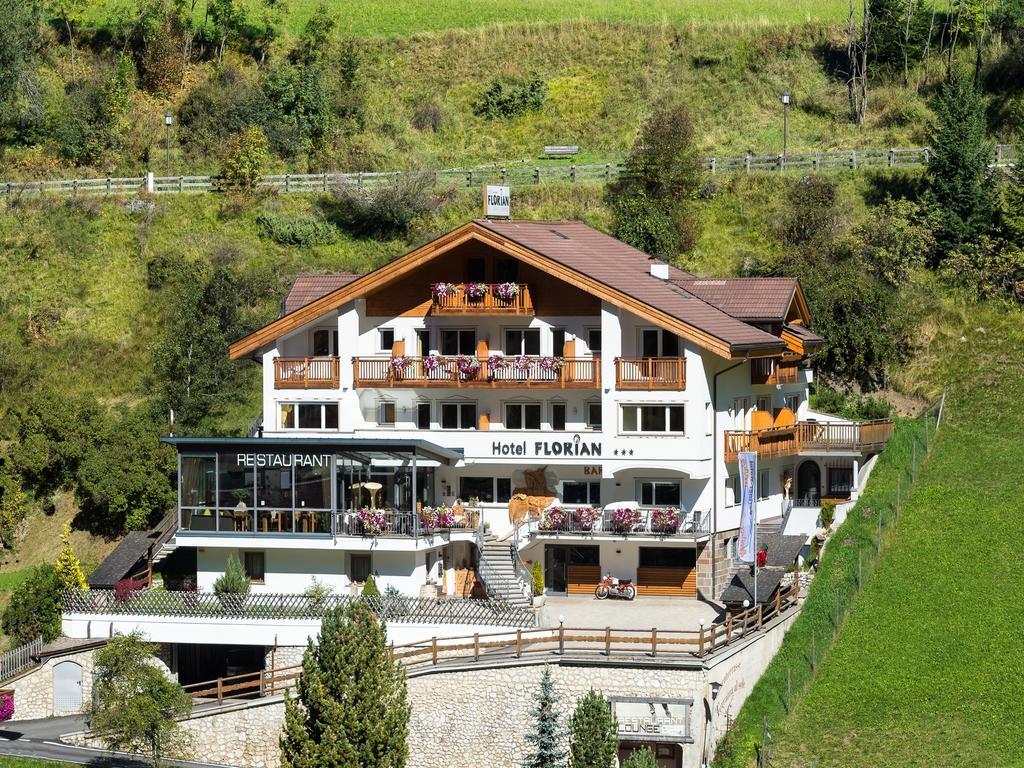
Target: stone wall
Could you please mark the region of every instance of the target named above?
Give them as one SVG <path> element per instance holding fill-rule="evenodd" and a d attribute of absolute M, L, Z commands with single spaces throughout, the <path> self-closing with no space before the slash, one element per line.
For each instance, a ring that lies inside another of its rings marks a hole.
<path fill-rule="evenodd" d="M 82 668 L 82 711 L 91 703 L 94 662 L 93 658 L 94 650 L 90 649 L 75 653 L 49 658 L 41 666 L 22 675 L 3 686 L 14 690 L 15 712 L 12 720 L 23 720 L 36 719 L 54 716 L 53 699 L 53 671 L 56 664 L 67 661 L 79 664 Z M 58 714 L 73 714 L 70 712 L 62 712 Z"/>
<path fill-rule="evenodd" d="M 268 648 L 265 655 L 265 668 L 270 669 L 302 664 L 303 656 L 307 646 L 279 646 L 275 649 Z"/>
<path fill-rule="evenodd" d="M 735 560 L 729 556 L 729 541 L 738 535 L 738 529 L 732 530 L 719 532 L 715 539 L 716 546 L 713 553 L 710 541 L 701 546 L 698 551 L 697 566 L 697 585 L 698 595 L 704 599 L 717 601 L 735 572 L 736 564 Z M 713 559 L 715 574 L 714 583 L 712 583 L 712 563 Z"/>

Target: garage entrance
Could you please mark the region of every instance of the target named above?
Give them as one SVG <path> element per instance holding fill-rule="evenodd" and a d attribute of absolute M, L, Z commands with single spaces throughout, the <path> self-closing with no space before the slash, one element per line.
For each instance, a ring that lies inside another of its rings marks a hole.
<path fill-rule="evenodd" d="M 696 597 L 696 550 L 688 548 L 652 547 L 639 547 L 639 567 L 637 573 L 637 583 L 638 595 L 649 595 L 691 597 Z"/>
<path fill-rule="evenodd" d="M 545 583 L 549 591 L 557 593 L 582 594 L 592 594 L 601 576 L 599 546 L 545 545 Z"/>

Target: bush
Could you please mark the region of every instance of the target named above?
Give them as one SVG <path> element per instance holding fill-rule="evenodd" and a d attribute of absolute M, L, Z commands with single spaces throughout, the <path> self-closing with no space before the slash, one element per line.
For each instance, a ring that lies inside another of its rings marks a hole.
<path fill-rule="evenodd" d="M 820 508 L 820 516 L 822 527 L 826 530 L 830 530 L 834 522 L 836 505 L 834 501 L 823 501 Z"/>
<path fill-rule="evenodd" d="M 614 215 L 614 236 L 619 239 L 648 254 L 665 259 L 673 257 L 679 250 L 679 234 L 676 229 L 671 204 L 652 200 L 643 195 L 612 200 L 612 208 Z"/>
<path fill-rule="evenodd" d="M 544 572 L 543 567 L 540 561 L 536 560 L 532 563 L 531 570 L 531 575 L 533 582 L 533 595 L 536 597 L 543 596 L 545 588 Z"/>
<path fill-rule="evenodd" d="M 640 749 L 632 751 L 622 765 L 622 768 L 657 768 L 658 765 L 653 752 L 650 748 L 645 746 Z"/>
<path fill-rule="evenodd" d="M 423 131 L 427 130 L 434 132 L 438 130 L 442 127 L 444 120 L 444 114 L 442 108 L 434 101 L 430 101 L 417 106 L 411 119 L 411 124 L 416 130 Z"/>
<path fill-rule="evenodd" d="M 965 245 L 953 251 L 942 264 L 941 272 L 948 283 L 967 289 L 979 299 L 998 298 L 1008 298 L 1024 303 L 1024 251 L 1016 244 L 1003 239 L 982 236 L 976 242 Z"/>
<path fill-rule="evenodd" d="M 358 236 L 371 237 L 386 237 L 406 234 L 417 217 L 434 212 L 439 208 L 442 200 L 433 193 L 433 176 L 429 174 L 410 174 L 401 178 L 393 185 L 383 186 L 367 191 L 362 191 L 347 183 L 336 188 L 332 216 L 341 227 Z"/>
<path fill-rule="evenodd" d="M 310 584 L 303 593 L 309 602 L 312 609 L 318 613 L 324 610 L 333 591 L 331 586 L 320 581 L 314 575 L 311 579 Z"/>
<path fill-rule="evenodd" d="M 60 595 L 61 585 L 55 567 L 47 564 L 35 567 L 27 579 L 12 593 L 10 602 L 4 611 L 0 623 L 5 633 L 13 638 L 19 644 L 23 644 L 41 636 L 45 642 L 51 641 L 61 634 L 61 610 Z"/>
<path fill-rule="evenodd" d="M 935 239 L 920 207 L 912 201 L 887 199 L 880 207 L 871 210 L 868 221 L 853 231 L 852 246 L 855 255 L 864 265 L 866 269 L 883 282 L 893 287 L 898 287 L 905 283 L 912 271 L 930 261 L 935 248 Z"/>
<path fill-rule="evenodd" d="M 814 245 L 834 238 L 836 227 L 840 219 L 837 188 L 834 182 L 820 175 L 811 175 L 788 184 L 787 207 L 778 226 L 779 239 L 786 245 L 797 247 Z"/>
<path fill-rule="evenodd" d="M 810 405 L 813 410 L 819 411 L 854 420 L 872 420 L 889 418 L 893 411 L 892 405 L 882 397 L 863 396 L 853 393 L 843 393 L 824 384 L 818 383 L 814 392 L 811 397 Z"/>
<path fill-rule="evenodd" d="M 231 554 L 228 558 L 225 572 L 214 581 L 213 590 L 217 595 L 246 594 L 251 590 L 251 580 L 247 575 L 237 555 Z"/>
<path fill-rule="evenodd" d="M 220 172 L 220 183 L 227 190 L 238 192 L 249 192 L 254 191 L 260 178 L 265 172 L 269 159 L 269 151 L 267 139 L 263 131 L 256 127 L 250 127 L 237 134 L 231 139 L 227 153 Z"/>
<path fill-rule="evenodd" d="M 130 600 L 145 587 L 145 582 L 141 580 L 137 580 L 126 578 L 116 582 L 114 586 L 114 593 L 115 601 L 120 602 L 126 602 Z"/>
<path fill-rule="evenodd" d="M 70 523 L 65 522 L 62 530 L 61 541 L 61 548 L 55 566 L 59 581 L 64 589 L 77 590 L 87 589 L 87 583 L 79 559 L 74 551 L 71 539 L 71 528 Z"/>
<path fill-rule="evenodd" d="M 474 115 L 488 119 L 511 118 L 528 112 L 541 110 L 547 94 L 547 85 L 539 75 L 533 74 L 528 79 L 510 78 L 500 78 L 492 80 L 487 89 L 471 104 Z"/>
<path fill-rule="evenodd" d="M 306 247 L 332 244 L 338 240 L 338 230 L 331 224 L 318 218 L 308 217 L 292 218 L 269 212 L 262 212 L 256 217 L 261 236 L 283 245 Z"/>
<path fill-rule="evenodd" d="M 618 743 L 616 720 L 608 700 L 594 690 L 590 691 L 578 701 L 570 722 L 570 739 L 571 765 L 575 768 L 615 768 Z"/>
<path fill-rule="evenodd" d="M 381 594 L 376 584 L 373 574 L 369 574 L 364 584 L 361 594 L 365 597 L 379 597 Z"/>

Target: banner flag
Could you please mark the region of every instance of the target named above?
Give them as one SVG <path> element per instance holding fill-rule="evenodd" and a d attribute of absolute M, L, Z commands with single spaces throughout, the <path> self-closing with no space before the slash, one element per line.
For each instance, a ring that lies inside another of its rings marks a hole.
<path fill-rule="evenodd" d="M 737 551 L 739 560 L 746 562 L 754 562 L 756 558 L 756 494 L 755 483 L 757 475 L 757 452 L 739 452 L 738 459 L 740 477 L 741 511 L 738 546 Z"/>

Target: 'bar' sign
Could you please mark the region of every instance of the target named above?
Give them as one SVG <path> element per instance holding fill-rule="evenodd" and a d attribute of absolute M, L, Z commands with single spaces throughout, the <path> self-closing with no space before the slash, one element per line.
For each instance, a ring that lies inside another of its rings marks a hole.
<path fill-rule="evenodd" d="M 510 187 L 499 185 L 485 185 L 484 190 L 485 218 L 510 218 Z"/>

